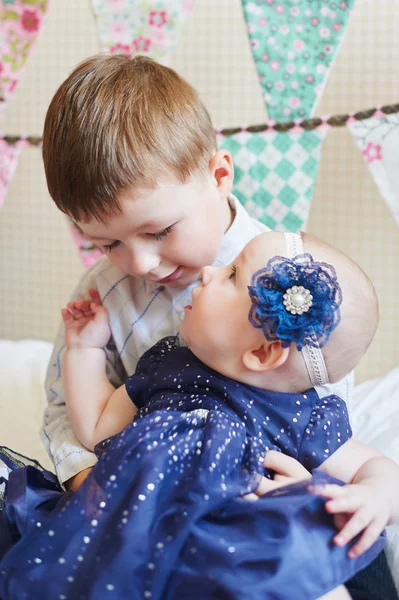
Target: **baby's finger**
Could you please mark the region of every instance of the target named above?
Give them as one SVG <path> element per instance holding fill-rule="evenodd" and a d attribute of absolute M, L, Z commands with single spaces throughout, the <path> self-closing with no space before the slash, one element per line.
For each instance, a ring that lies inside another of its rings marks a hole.
<path fill-rule="evenodd" d="M 311 475 L 298 461 L 291 457 L 280 452 L 271 450 L 266 453 L 264 464 L 265 467 L 274 471 L 279 474 L 290 478 L 303 479 L 309 478 Z"/>
<path fill-rule="evenodd" d="M 379 526 L 378 522 L 374 519 L 365 530 L 357 543 L 352 547 L 348 553 L 349 557 L 354 558 L 361 555 L 371 547 L 375 543 L 382 531 L 384 527 Z"/>
<path fill-rule="evenodd" d="M 260 497 L 273 490 L 277 489 L 277 488 L 282 486 L 283 484 L 275 482 L 274 480 L 269 479 L 265 477 L 262 477 L 262 478 L 257 489 L 254 493 L 259 497 Z"/>
<path fill-rule="evenodd" d="M 251 494 L 247 494 L 243 496 L 242 495 L 242 499 L 253 502 L 258 500 L 260 498 L 255 494 L 257 493 L 249 493 Z"/>
<path fill-rule="evenodd" d="M 337 498 L 332 499 L 327 501 L 325 505 L 325 509 L 328 513 L 332 514 L 343 513 L 354 513 L 360 509 L 364 506 L 364 501 L 358 496 L 354 494 L 347 493 L 347 494 Z"/>
<path fill-rule="evenodd" d="M 339 546 L 343 546 L 346 544 L 361 532 L 367 528 L 372 520 L 371 516 L 367 509 L 363 507 L 354 514 L 347 522 L 342 529 L 334 538 L 334 542 Z"/>
<path fill-rule="evenodd" d="M 344 497 L 348 494 L 346 486 L 340 486 L 336 484 L 310 484 L 307 489 L 312 493 L 316 495 L 322 496 L 330 499 Z"/>
<path fill-rule="evenodd" d="M 334 524 L 337 530 L 341 531 L 351 517 L 352 515 L 345 513 L 339 513 L 334 515 Z"/>
<path fill-rule="evenodd" d="M 294 478 L 283 475 L 276 474 L 273 478 L 274 483 L 275 482 L 279 482 L 282 485 L 293 483 L 293 479 Z"/>

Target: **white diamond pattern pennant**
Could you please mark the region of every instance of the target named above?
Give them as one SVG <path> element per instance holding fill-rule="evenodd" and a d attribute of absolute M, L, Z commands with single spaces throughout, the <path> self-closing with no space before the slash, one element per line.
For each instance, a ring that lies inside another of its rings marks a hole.
<path fill-rule="evenodd" d="M 320 128 L 313 131 L 301 131 L 278 132 L 274 131 L 254 132 L 243 131 L 229 136 L 219 135 L 219 147 L 227 149 L 231 152 L 235 166 L 235 175 L 233 191 L 245 207 L 250 215 L 264 223 L 273 230 L 297 231 L 303 227 L 308 218 L 315 179 L 321 155 L 322 144 L 327 134 L 328 128 Z"/>

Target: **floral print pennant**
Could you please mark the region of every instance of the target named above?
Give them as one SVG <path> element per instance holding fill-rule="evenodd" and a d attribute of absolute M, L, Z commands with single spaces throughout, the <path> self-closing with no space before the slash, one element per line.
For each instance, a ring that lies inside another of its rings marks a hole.
<path fill-rule="evenodd" d="M 269 117 L 279 121 L 288 121 L 311 116 L 321 95 L 348 22 L 350 11 L 356 0 L 242 0 L 243 10 L 247 25 L 251 50 L 258 74 Z"/>
<path fill-rule="evenodd" d="M 347 126 L 353 137 L 355 143 L 362 153 L 368 168 L 382 196 L 390 209 L 397 224 L 399 225 L 399 113 L 384 114 L 364 120 L 351 122 Z"/>
<path fill-rule="evenodd" d="M 48 0 L 0 0 L 0 111 L 3 111 L 6 104 L 18 83 L 23 68 L 27 61 L 32 48 L 40 31 L 47 8 Z"/>
<path fill-rule="evenodd" d="M 113 54 L 123 54 L 129 56 L 137 54 L 145 54 L 162 63 L 167 63 L 176 45 L 181 30 L 187 16 L 193 6 L 194 0 L 90 0 L 95 18 L 102 49 Z"/>

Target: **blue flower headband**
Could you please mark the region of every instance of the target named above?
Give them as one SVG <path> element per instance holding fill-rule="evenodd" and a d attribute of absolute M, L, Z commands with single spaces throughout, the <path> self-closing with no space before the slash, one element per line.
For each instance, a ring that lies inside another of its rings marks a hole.
<path fill-rule="evenodd" d="M 305 346 L 322 347 L 327 343 L 332 332 L 340 321 L 339 307 L 342 301 L 342 294 L 333 266 L 326 263 L 315 262 L 310 254 L 301 254 L 290 258 L 275 256 L 269 260 L 266 267 L 255 273 L 248 288 L 252 303 L 248 318 L 253 326 L 262 330 L 268 341 L 280 340 L 283 347 L 287 347 L 294 341 L 299 351 Z"/>

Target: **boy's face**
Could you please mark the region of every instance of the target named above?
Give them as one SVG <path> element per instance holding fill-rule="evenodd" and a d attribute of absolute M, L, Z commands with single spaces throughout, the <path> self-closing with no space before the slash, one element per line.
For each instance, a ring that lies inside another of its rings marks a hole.
<path fill-rule="evenodd" d="M 122 212 L 105 225 L 93 219 L 87 223 L 77 222 L 87 238 L 91 240 L 107 254 L 111 262 L 127 274 L 146 280 L 173 287 L 184 287 L 191 284 L 197 280 L 204 265 L 213 263 L 218 253 L 224 234 L 231 222 L 231 213 L 226 194 L 222 193 L 209 174 L 194 178 L 185 184 L 168 182 L 161 182 L 156 190 L 126 190 L 120 197 Z"/>
<path fill-rule="evenodd" d="M 253 327 L 248 318 L 251 306 L 251 301 L 248 290 L 253 274 L 260 269 L 265 267 L 270 256 L 286 254 L 284 236 L 266 232 L 252 239 L 234 261 L 226 267 L 205 267 L 202 272 L 202 282 L 192 291 L 192 305 L 185 308 L 185 316 L 180 329 L 180 333 L 195 355 L 203 362 L 217 371 L 239 379 L 240 358 L 250 346 L 264 343 L 265 339 L 261 330 Z"/>

